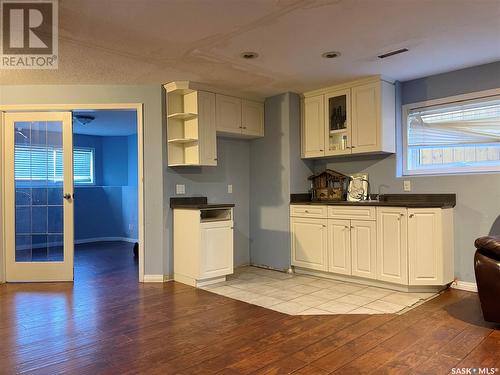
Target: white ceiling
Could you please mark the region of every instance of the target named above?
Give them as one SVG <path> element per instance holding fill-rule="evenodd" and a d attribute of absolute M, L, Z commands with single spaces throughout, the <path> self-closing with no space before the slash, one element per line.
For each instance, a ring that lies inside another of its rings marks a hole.
<path fill-rule="evenodd" d="M 187 79 L 206 83 L 219 88 L 249 95 L 266 96 L 287 91 L 300 92 L 370 74 L 382 74 L 394 79 L 406 80 L 484 63 L 500 60 L 500 0 L 196 0 L 60 0 L 60 57 L 58 71 L 0 71 L 0 82 L 5 84 L 146 83 L 164 83 L 172 80 Z M 376 55 L 404 47 L 409 48 L 409 52 L 382 61 Z M 241 59 L 238 54 L 248 50 L 257 51 L 261 57 L 250 61 Z M 321 59 L 321 52 L 339 50 L 343 56 L 333 60 Z"/>
<path fill-rule="evenodd" d="M 73 132 L 79 134 L 101 136 L 127 136 L 137 133 L 136 112 L 134 111 L 118 110 L 100 110 L 96 111 L 73 111 Z M 96 117 L 94 118 L 96 119 L 85 125 L 83 125 L 75 119 L 75 115 L 83 115 Z"/>

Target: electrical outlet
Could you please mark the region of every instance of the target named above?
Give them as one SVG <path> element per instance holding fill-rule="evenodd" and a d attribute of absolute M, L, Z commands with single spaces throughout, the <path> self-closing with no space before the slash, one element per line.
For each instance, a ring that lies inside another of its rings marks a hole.
<path fill-rule="evenodd" d="M 177 184 L 176 187 L 176 194 L 181 195 L 185 194 L 185 185 L 183 184 Z"/>
<path fill-rule="evenodd" d="M 404 191 L 408 192 L 411 191 L 411 181 L 409 180 L 404 180 L 403 187 Z"/>
<path fill-rule="evenodd" d="M 227 192 L 230 194 L 232 194 L 233 190 L 233 186 L 232 184 L 228 184 L 227 187 Z"/>

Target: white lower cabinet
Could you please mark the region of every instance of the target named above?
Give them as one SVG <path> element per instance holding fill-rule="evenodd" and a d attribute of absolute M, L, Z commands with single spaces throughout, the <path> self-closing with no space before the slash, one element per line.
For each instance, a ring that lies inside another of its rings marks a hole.
<path fill-rule="evenodd" d="M 292 244 L 291 242 L 292 252 L 292 265 L 316 270 L 327 271 L 327 219 L 304 218 L 292 217 L 291 222 Z"/>
<path fill-rule="evenodd" d="M 292 265 L 303 268 L 380 281 L 397 285 L 414 286 L 442 286 L 454 281 L 453 209 L 429 208 L 377 207 L 371 214 L 365 215 L 363 220 L 359 219 L 360 207 L 291 205 L 291 216 Z"/>
<path fill-rule="evenodd" d="M 352 261 L 352 275 L 372 279 L 376 279 L 377 275 L 376 268 L 376 223 L 372 221 L 351 220 L 351 239 Z"/>
<path fill-rule="evenodd" d="M 211 278 L 225 275 L 233 273 L 233 231 L 232 224 L 222 220 L 222 222 L 210 222 L 201 224 L 201 249 L 200 278 Z"/>
<path fill-rule="evenodd" d="M 346 275 L 351 275 L 351 241 L 350 220 L 328 220 L 328 271 Z"/>
<path fill-rule="evenodd" d="M 381 207 L 377 209 L 377 279 L 385 281 L 400 284 L 408 284 L 408 259 L 407 236 L 407 208 L 402 208 Z"/>

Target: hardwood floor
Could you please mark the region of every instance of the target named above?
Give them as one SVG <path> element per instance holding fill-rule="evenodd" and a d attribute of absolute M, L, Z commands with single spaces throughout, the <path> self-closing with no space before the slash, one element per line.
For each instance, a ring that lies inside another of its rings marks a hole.
<path fill-rule="evenodd" d="M 0 284 L 0 373 L 70 374 L 253 374 L 369 374 L 448 374 L 453 367 L 477 367 L 500 368 L 500 332 L 482 320 L 477 298 L 474 293 L 451 290 L 403 315 L 290 316 L 173 282 L 162 284 L 137 284 L 137 269 L 130 244 L 106 243 L 99 246 L 84 246 L 76 251 L 75 283 L 15 284 Z"/>

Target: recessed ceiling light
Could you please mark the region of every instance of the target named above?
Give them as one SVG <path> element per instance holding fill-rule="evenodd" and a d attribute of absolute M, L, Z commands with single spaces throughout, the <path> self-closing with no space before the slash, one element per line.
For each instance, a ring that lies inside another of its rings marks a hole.
<path fill-rule="evenodd" d="M 240 56 L 245 59 L 254 59 L 258 57 L 259 55 L 258 53 L 250 51 L 245 51 L 247 52 L 242 52 Z"/>
<path fill-rule="evenodd" d="M 401 48 L 403 49 L 400 49 L 392 51 L 382 54 L 378 56 L 381 60 L 382 59 L 396 55 L 402 53 L 410 51 L 406 48 Z"/>
<path fill-rule="evenodd" d="M 336 51 L 328 51 L 330 52 L 326 52 L 321 55 L 324 58 L 330 59 L 339 57 L 341 54 L 340 52 Z"/>

